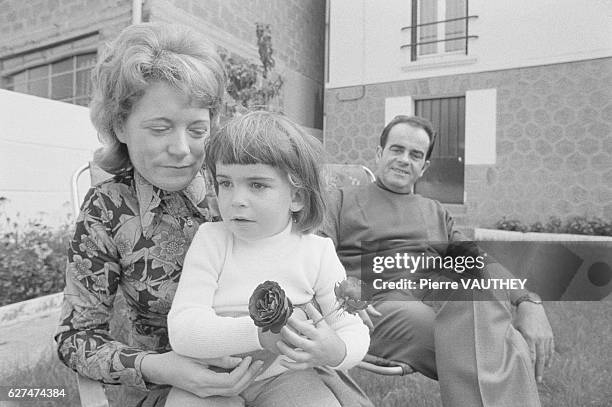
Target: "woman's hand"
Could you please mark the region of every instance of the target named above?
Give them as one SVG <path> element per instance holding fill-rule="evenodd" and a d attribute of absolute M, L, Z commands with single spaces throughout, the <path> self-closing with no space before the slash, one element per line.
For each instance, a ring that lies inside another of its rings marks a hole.
<path fill-rule="evenodd" d="M 228 357 L 202 360 L 181 356 L 172 351 L 161 354 L 149 354 L 142 359 L 141 370 L 145 381 L 157 384 L 168 384 L 194 394 L 202 398 L 210 396 L 234 396 L 239 394 L 251 384 L 260 371 L 263 361 L 257 361 L 251 364 L 251 357 L 244 358 Z M 218 373 L 210 370 L 208 366 L 215 366 L 227 369 L 234 369 L 227 373 Z"/>
<path fill-rule="evenodd" d="M 338 366 L 344 359 L 346 355 L 346 347 L 344 343 L 336 333 L 327 323 L 315 307 L 310 303 L 304 307 L 310 320 L 302 321 L 296 318 L 290 318 L 287 325 L 280 330 L 283 340 L 276 343 L 280 352 L 295 362 L 281 360 L 281 365 L 293 370 L 302 370 L 316 366 Z M 319 321 L 316 325 L 312 321 Z"/>

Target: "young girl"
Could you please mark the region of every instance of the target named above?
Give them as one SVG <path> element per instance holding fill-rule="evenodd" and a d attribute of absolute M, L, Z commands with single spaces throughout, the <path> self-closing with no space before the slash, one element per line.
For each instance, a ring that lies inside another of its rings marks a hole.
<path fill-rule="evenodd" d="M 369 331 L 357 316 L 336 312 L 324 319 L 312 304 L 306 304 L 306 315 L 297 309 L 278 335 L 255 326 L 248 314 L 248 301 L 255 287 L 266 280 L 277 281 L 293 304 L 305 304 L 315 298 L 324 315 L 336 308 L 334 285 L 346 277 L 331 240 L 311 234 L 322 223 L 324 208 L 316 142 L 285 117 L 267 112 L 252 112 L 231 121 L 208 140 L 205 163 L 214 175 L 218 186 L 218 201 L 223 223 L 206 223 L 200 227 L 187 254 L 181 278 L 168 319 L 169 337 L 174 352 L 194 358 L 214 358 L 266 349 L 279 355 L 241 395 L 249 406 L 288 406 L 313 407 L 370 405 L 358 388 L 345 378 L 341 371 L 355 366 L 366 354 L 369 344 Z M 189 393 L 174 388 L 166 405 L 239 405 L 243 401 L 218 398 L 198 399 Z M 329 368 L 339 371 L 338 375 Z"/>

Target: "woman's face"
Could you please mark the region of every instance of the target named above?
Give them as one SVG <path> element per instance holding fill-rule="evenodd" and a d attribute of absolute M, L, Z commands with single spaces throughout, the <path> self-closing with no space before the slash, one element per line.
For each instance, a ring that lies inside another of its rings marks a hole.
<path fill-rule="evenodd" d="M 177 191 L 186 187 L 193 179 L 202 165 L 204 157 L 204 139 L 208 136 L 210 129 L 210 114 L 208 109 L 194 106 L 188 95 L 164 82 L 155 82 L 149 85 L 141 99 L 135 104 L 123 126 L 116 131 L 119 140 L 127 145 L 130 159 L 133 166 L 145 179 L 155 186 L 167 191 Z"/>

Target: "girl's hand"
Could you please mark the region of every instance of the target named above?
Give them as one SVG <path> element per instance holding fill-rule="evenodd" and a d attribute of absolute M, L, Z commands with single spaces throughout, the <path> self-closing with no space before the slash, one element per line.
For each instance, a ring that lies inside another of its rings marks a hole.
<path fill-rule="evenodd" d="M 346 346 L 336 333 L 327 323 L 315 307 L 310 303 L 305 306 L 305 310 L 310 320 L 306 321 L 301 321 L 296 318 L 290 318 L 287 325 L 281 329 L 281 334 L 284 341 L 278 341 L 276 344 L 281 353 L 295 361 L 292 362 L 281 360 L 280 364 L 292 370 L 303 370 L 311 367 L 327 365 L 332 367 L 337 366 L 343 361 L 346 355 Z M 313 321 L 320 321 L 315 326 Z"/>
<path fill-rule="evenodd" d="M 283 340 L 281 334 L 275 334 L 270 331 L 263 332 L 260 327 L 258 330 L 258 336 L 260 344 L 264 349 L 271 351 L 276 354 L 280 354 L 281 353 L 277 346 L 277 342 Z M 308 321 L 308 315 L 300 308 L 295 308 L 293 312 L 288 321 L 288 324 L 290 320 L 298 321 Z"/>
<path fill-rule="evenodd" d="M 242 359 L 234 357 L 228 357 L 202 360 L 181 356 L 172 351 L 161 354 L 149 354 L 142 359 L 141 370 L 145 381 L 157 384 L 168 384 L 194 394 L 202 398 L 212 396 L 236 396 L 250 385 L 259 373 L 263 362 L 259 361 L 252 363 L 250 356 Z M 217 373 L 210 370 L 207 366 L 215 366 L 234 370 L 226 373 Z"/>
<path fill-rule="evenodd" d="M 275 354 L 281 354 L 277 346 L 277 342 L 281 341 L 282 339 L 281 335 L 272 333 L 270 330 L 263 332 L 262 328 L 258 328 L 258 337 L 260 344 L 262 348 L 272 352 Z"/>

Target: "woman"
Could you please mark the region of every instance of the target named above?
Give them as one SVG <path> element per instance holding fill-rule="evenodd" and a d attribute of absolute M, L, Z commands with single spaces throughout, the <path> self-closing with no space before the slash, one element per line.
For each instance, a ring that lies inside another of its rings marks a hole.
<path fill-rule="evenodd" d="M 126 28 L 101 57 L 94 71 L 91 117 L 104 146 L 95 159 L 98 166 L 115 175 L 112 179 L 90 189 L 85 197 L 69 249 L 64 301 L 59 328 L 55 337 L 60 359 L 69 367 L 88 377 L 108 383 L 128 385 L 143 391 L 138 396 L 142 406 L 163 406 L 171 385 L 203 397 L 237 395 L 250 384 L 261 366 L 261 362 L 251 363 L 251 359 L 227 358 L 201 362 L 177 355 L 169 348 L 166 320 L 182 269 L 183 258 L 200 223 L 215 220 L 216 214 L 212 199 L 207 199 L 205 181 L 200 171 L 204 157 L 204 140 L 217 121 L 226 82 L 223 66 L 215 51 L 197 34 L 184 28 L 146 23 Z M 119 287 L 125 297 L 131 322 L 128 343 L 119 342 L 108 333 L 115 295 Z M 214 373 L 208 365 L 232 369 L 230 373 Z M 230 405 L 242 405 L 241 399 L 229 397 Z"/>

